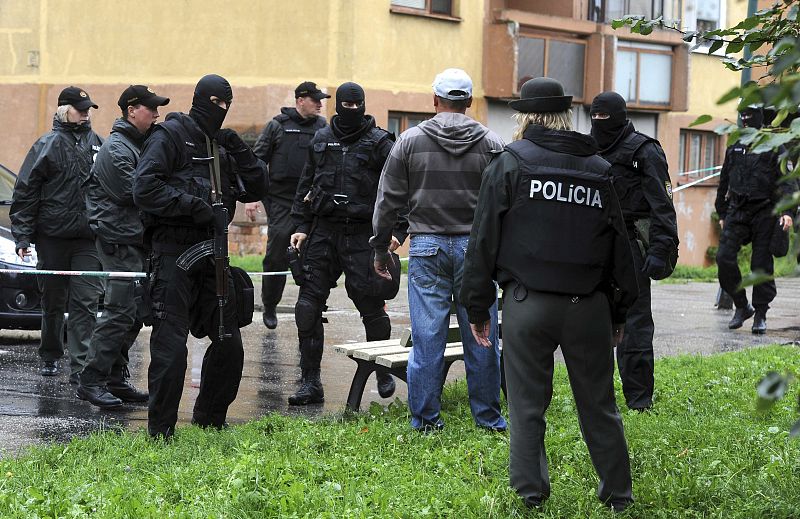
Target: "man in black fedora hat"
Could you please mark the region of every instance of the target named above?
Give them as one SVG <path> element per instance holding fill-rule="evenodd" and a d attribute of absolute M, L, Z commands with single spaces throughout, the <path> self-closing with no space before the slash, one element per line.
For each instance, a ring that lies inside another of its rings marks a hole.
<path fill-rule="evenodd" d="M 600 481 L 597 493 L 601 501 L 618 512 L 633 502 L 629 457 L 613 386 L 613 348 L 622 338 L 626 312 L 637 295 L 636 277 L 619 204 L 608 174 L 609 164 L 596 154 L 598 146 L 592 137 L 572 131 L 571 96 L 566 96 L 560 83 L 550 78 L 534 78 L 523 84 L 520 99 L 511 102 L 518 125 L 513 140 L 484 172 L 464 268 L 461 301 L 467 309 L 473 335 L 480 344 L 489 345 L 489 309 L 494 299 L 496 281 L 503 289 L 503 332 L 504 360 L 510 420 L 510 483 L 530 507 L 538 507 L 551 494 L 544 443 L 546 411 L 552 396 L 553 352 L 560 346 L 566 363 L 583 435 Z"/>
<path fill-rule="evenodd" d="M 640 411 L 648 410 L 653 405 L 654 380 L 654 357 L 653 346 L 654 324 L 651 309 L 650 279 L 661 280 L 671 275 L 677 261 L 678 243 L 677 219 L 672 200 L 672 189 L 666 158 L 659 141 L 637 131 L 632 122 L 627 119 L 627 106 L 624 98 L 616 92 L 603 92 L 594 98 L 590 110 L 592 133 L 600 149 L 599 154 L 612 165 L 610 172 L 620 201 L 638 278 L 639 295 L 627 315 L 625 337 L 617 348 L 616 357 L 626 403 L 629 408 Z"/>

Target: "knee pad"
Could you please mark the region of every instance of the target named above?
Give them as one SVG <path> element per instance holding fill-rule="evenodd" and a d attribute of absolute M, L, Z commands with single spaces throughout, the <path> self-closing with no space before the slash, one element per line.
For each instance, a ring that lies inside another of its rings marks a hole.
<path fill-rule="evenodd" d="M 367 341 L 382 340 L 390 338 L 391 332 L 391 326 L 389 318 L 384 312 L 382 315 L 376 315 L 366 316 L 361 319 L 365 328 Z"/>
<path fill-rule="evenodd" d="M 317 323 L 320 319 L 321 313 L 321 308 L 313 301 L 302 298 L 297 301 L 295 308 L 295 318 L 299 333 L 305 335 L 311 334 L 314 330 Z"/>

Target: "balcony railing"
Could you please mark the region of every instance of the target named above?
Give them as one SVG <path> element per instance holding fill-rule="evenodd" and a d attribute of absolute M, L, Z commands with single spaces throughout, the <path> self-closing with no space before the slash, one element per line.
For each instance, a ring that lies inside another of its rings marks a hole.
<path fill-rule="evenodd" d="M 650 19 L 662 17 L 667 24 L 680 20 L 682 11 L 682 0 L 590 0 L 589 7 L 588 19 L 602 23 L 609 23 L 613 20 L 628 15 L 640 15 Z"/>

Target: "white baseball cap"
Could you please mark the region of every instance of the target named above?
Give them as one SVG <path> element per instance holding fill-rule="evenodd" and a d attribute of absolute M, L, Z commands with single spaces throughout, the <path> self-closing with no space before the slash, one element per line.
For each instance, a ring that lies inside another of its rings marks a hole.
<path fill-rule="evenodd" d="M 436 96 L 450 100 L 464 100 L 472 97 L 472 93 L 473 83 L 470 77 L 465 71 L 455 68 L 449 68 L 438 74 L 434 80 L 432 86 Z"/>

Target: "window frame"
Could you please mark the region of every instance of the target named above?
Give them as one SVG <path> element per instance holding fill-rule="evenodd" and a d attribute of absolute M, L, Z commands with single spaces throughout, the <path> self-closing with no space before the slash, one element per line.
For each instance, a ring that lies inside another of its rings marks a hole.
<path fill-rule="evenodd" d="M 543 71 L 543 77 L 549 77 L 548 72 L 550 52 L 550 40 L 556 40 L 562 42 L 582 44 L 584 48 L 583 77 L 582 87 L 583 95 L 579 96 L 573 96 L 573 103 L 582 103 L 586 96 L 586 84 L 587 80 L 586 67 L 588 48 L 588 40 L 566 36 L 528 32 L 520 32 L 517 38 L 517 49 L 518 47 L 520 38 L 531 38 L 544 40 Z M 520 90 L 519 61 L 517 60 L 514 71 L 515 80 L 514 89 L 514 94 L 519 95 Z"/>
<path fill-rule="evenodd" d="M 690 50 L 692 52 L 708 55 L 708 51 L 713 41 L 708 40 L 702 41 L 698 39 L 691 45 Z M 727 13 L 727 2 L 724 0 L 717 0 L 719 4 L 719 16 L 717 20 L 717 29 L 726 27 Z M 686 31 L 696 31 L 698 18 L 696 14 L 697 10 L 693 11 L 694 16 L 686 20 Z M 723 47 L 715 51 L 712 55 L 721 56 L 725 56 L 725 45 Z"/>
<path fill-rule="evenodd" d="M 700 154 L 702 158 L 705 154 L 708 144 L 709 137 L 713 137 L 716 142 L 713 152 L 712 165 L 701 165 L 700 169 L 711 167 L 721 166 L 724 159 L 725 143 L 723 138 L 712 131 L 706 130 L 699 130 L 687 128 L 681 128 L 679 132 L 679 158 L 678 185 L 684 184 L 703 177 L 711 173 L 710 171 L 695 175 L 684 175 L 685 172 L 690 171 L 691 153 L 691 140 L 693 136 L 699 135 L 700 139 Z M 717 186 L 719 182 L 718 176 L 715 178 L 703 183 L 702 185 Z"/>
<path fill-rule="evenodd" d="M 415 8 L 396 5 L 390 0 L 390 12 L 396 14 L 418 16 L 432 18 L 446 21 L 457 22 L 461 22 L 462 18 L 456 15 L 458 0 L 450 0 L 450 13 L 448 14 L 436 13 L 431 11 L 431 6 L 432 0 L 425 0 L 425 8 Z"/>
<path fill-rule="evenodd" d="M 620 51 L 628 52 L 632 52 L 636 54 L 636 68 L 635 89 L 636 95 L 635 100 L 626 100 L 627 108 L 656 109 L 672 109 L 674 92 L 673 89 L 675 73 L 675 54 L 673 49 L 668 50 L 664 49 L 650 48 L 642 46 L 636 42 L 624 41 L 622 46 L 618 43 L 615 50 L 615 61 Z M 653 54 L 666 55 L 670 56 L 670 74 L 669 99 L 667 103 L 641 102 L 639 88 L 641 68 L 641 54 Z M 614 89 L 618 90 L 616 83 L 616 70 L 614 76 Z"/>
<path fill-rule="evenodd" d="M 387 126 L 390 126 L 390 122 L 392 118 L 400 119 L 399 128 L 396 137 L 405 131 L 409 129 L 408 123 L 410 118 L 418 119 L 423 117 L 423 121 L 433 118 L 436 114 L 433 112 L 419 112 L 401 111 L 389 110 L 387 114 Z"/>

